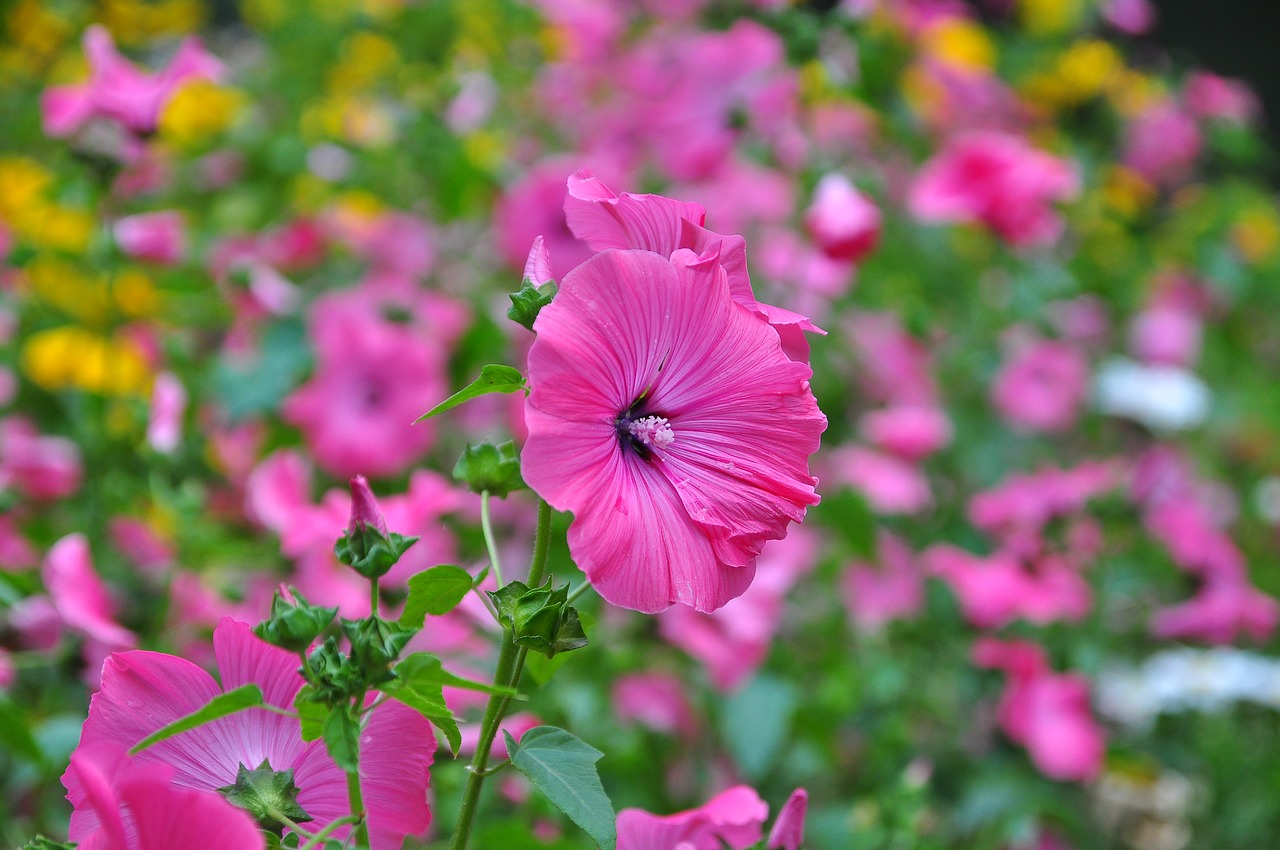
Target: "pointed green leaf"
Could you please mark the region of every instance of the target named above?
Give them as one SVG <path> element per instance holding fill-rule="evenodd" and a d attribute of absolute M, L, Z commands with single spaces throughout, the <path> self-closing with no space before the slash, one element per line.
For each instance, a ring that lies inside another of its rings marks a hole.
<path fill-rule="evenodd" d="M 455 565 L 443 564 L 414 575 L 408 582 L 409 594 L 399 621 L 402 626 L 421 628 L 424 624 L 426 615 L 438 616 L 447 613 L 459 604 L 473 586 L 473 579 L 467 571 Z"/>
<path fill-rule="evenodd" d="M 504 736 L 513 766 L 526 776 L 538 790 L 588 834 L 601 850 L 614 850 L 616 843 L 616 818 L 612 805 L 601 784 L 595 764 L 604 754 L 566 731 L 555 727 L 543 726 L 526 731 L 518 744 L 504 729 Z"/>
<path fill-rule="evenodd" d="M 323 733 L 323 724 L 327 714 L 327 707 L 322 703 L 314 700 L 314 687 L 307 685 L 300 690 L 295 698 L 294 706 L 300 717 L 302 739 L 307 742 L 319 739 Z"/>
<path fill-rule="evenodd" d="M 377 688 L 389 696 L 416 710 L 441 730 L 449 744 L 451 752 L 456 754 L 461 743 L 461 738 L 456 719 L 445 703 L 442 692 L 442 680 L 432 673 L 432 658 L 436 666 L 440 662 L 428 653 L 414 653 L 395 667 L 396 677 L 390 681 L 379 684 Z"/>
<path fill-rule="evenodd" d="M 212 721 L 252 707 L 262 706 L 265 702 L 262 693 L 257 685 L 247 684 L 214 697 L 203 707 L 163 727 L 145 738 L 129 751 L 132 756 L 154 744 L 186 731 L 196 728 Z"/>
<path fill-rule="evenodd" d="M 512 393 L 526 388 L 525 379 L 518 370 L 508 366 L 496 364 L 482 365 L 480 377 L 467 386 L 433 408 L 415 421 L 419 422 L 435 416 L 474 398 L 491 393 Z"/>
<path fill-rule="evenodd" d="M 359 727 L 346 705 L 339 705 L 331 709 L 323 724 L 323 737 L 329 754 L 337 765 L 345 771 L 352 772 L 358 769 L 359 741 Z"/>

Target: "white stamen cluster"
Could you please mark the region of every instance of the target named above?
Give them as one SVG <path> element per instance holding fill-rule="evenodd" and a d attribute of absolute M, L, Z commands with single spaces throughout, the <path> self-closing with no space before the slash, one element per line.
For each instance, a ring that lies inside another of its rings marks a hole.
<path fill-rule="evenodd" d="M 647 416 L 631 422 L 628 429 L 632 437 L 647 447 L 663 449 L 670 445 L 674 439 L 674 433 L 666 418 L 658 416 Z"/>

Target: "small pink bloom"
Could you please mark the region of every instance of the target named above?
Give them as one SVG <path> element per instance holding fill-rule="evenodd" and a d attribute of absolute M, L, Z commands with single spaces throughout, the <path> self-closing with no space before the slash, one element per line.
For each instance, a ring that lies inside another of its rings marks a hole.
<path fill-rule="evenodd" d="M 855 263 L 874 249 L 880 237 L 881 217 L 879 209 L 853 186 L 847 178 L 838 173 L 829 173 L 820 180 L 815 190 L 813 200 L 804 215 L 805 227 L 827 256 Z"/>
<path fill-rule="evenodd" d="M 654 815 L 639 809 L 623 809 L 617 816 L 617 850 L 721 850 L 726 845 L 734 850 L 743 850 L 759 842 L 763 836 L 763 824 L 768 815 L 768 805 L 748 786 L 735 786 L 714 797 L 701 807 L 667 816 Z"/>
<path fill-rule="evenodd" d="M 1227 78 L 1198 70 L 1189 76 L 1183 90 L 1183 98 L 1189 110 L 1197 117 L 1222 120 L 1238 123 L 1246 123 L 1256 118 L 1260 110 L 1258 98 L 1246 82 Z"/>
<path fill-rule="evenodd" d="M 916 462 L 946 446 L 951 442 L 953 431 L 950 419 L 944 411 L 936 407 L 913 405 L 899 405 L 867 413 L 861 418 L 860 427 L 863 434 L 870 442 L 908 461 Z"/>
<path fill-rule="evenodd" d="M 616 719 L 623 725 L 638 724 L 657 732 L 688 738 L 696 732 L 696 725 L 692 709 L 685 695 L 685 685 L 673 675 L 655 672 L 630 674 L 619 678 L 612 687 L 612 702 Z"/>
<path fill-rule="evenodd" d="M 36 564 L 39 557 L 36 551 L 22 533 L 12 513 L 0 513 L 0 571 L 16 571 L 28 569 Z"/>
<path fill-rule="evenodd" d="M 1064 225 L 1051 206 L 1052 202 L 1071 199 L 1079 192 L 1079 177 L 1073 164 L 1031 147 L 1022 137 L 999 132 L 982 132 L 963 135 L 949 141 L 946 147 L 923 167 L 910 191 L 909 205 L 913 215 L 926 222 L 981 222 L 1013 245 L 1043 245 L 1055 242 Z"/>
<path fill-rule="evenodd" d="M 1130 329 L 1130 349 L 1136 357 L 1150 364 L 1184 367 L 1190 367 L 1199 356 L 1202 337 L 1203 322 L 1197 312 L 1182 305 L 1157 303 L 1143 310 L 1135 319 Z"/>
<path fill-rule="evenodd" d="M 1037 534 L 1053 518 L 1079 513 L 1090 500 L 1116 489 L 1121 481 L 1120 467 L 1104 460 L 1084 463 L 1069 469 L 1048 467 L 1033 473 L 1011 474 L 998 485 L 973 496 L 968 505 L 968 519 L 980 529 L 1001 538 L 1029 531 Z"/>
<path fill-rule="evenodd" d="M 1273 635 L 1280 620 L 1280 602 L 1252 587 L 1244 580 L 1210 578 L 1195 597 L 1181 604 L 1164 608 L 1157 612 L 1152 623 L 1152 631 L 1157 637 L 1170 640 L 1197 640 L 1215 644 L 1230 644 L 1241 635 L 1246 635 L 1258 642 L 1266 642 Z"/>
<path fill-rule="evenodd" d="M 828 474 L 833 481 L 859 491 L 877 514 L 912 514 L 924 510 L 932 503 L 932 495 L 927 478 L 918 467 L 898 457 L 855 445 L 837 448 L 828 454 Z"/>
<path fill-rule="evenodd" d="M 105 742 L 94 746 L 80 747 L 72 756 L 63 781 L 69 792 L 81 796 L 81 805 L 95 826 L 78 830 L 78 845 L 85 850 L 170 850 L 179 846 L 185 850 L 254 850 L 266 846 L 263 835 L 249 813 L 235 807 L 213 790 L 190 790 L 173 783 L 174 769 L 128 756 L 123 746 Z"/>
<path fill-rule="evenodd" d="M 134 133 L 144 135 L 155 131 L 161 111 L 181 84 L 192 79 L 218 80 L 222 74 L 222 64 L 204 50 L 199 40 L 193 37 L 185 39 L 165 68 L 153 75 L 143 72 L 118 54 L 107 28 L 96 25 L 88 28 L 84 35 L 84 49 L 90 65 L 90 78 L 85 84 L 50 87 L 43 94 L 41 103 L 45 132 L 51 137 L 67 137 L 95 118 L 106 118 L 117 122 Z"/>
<path fill-rule="evenodd" d="M 368 527 L 372 527 L 382 535 L 387 536 L 389 532 L 385 518 L 381 512 L 377 500 L 369 486 L 367 479 L 362 475 L 356 475 L 350 479 L 351 507 L 350 515 L 346 528 L 349 533 L 355 533 Z"/>
<path fill-rule="evenodd" d="M 1122 155 L 1123 163 L 1151 182 L 1163 186 L 1177 185 L 1187 179 L 1202 148 L 1202 136 L 1194 118 L 1183 110 L 1172 100 L 1164 100 L 1150 105 L 1131 119 L 1126 129 L 1124 148 Z"/>
<path fill-rule="evenodd" d="M 1073 425 L 1087 397 L 1089 372 L 1088 363 L 1078 349 L 1065 343 L 1041 340 L 1021 347 L 1010 356 L 995 377 L 992 386 L 992 401 L 1003 417 L 1018 430 L 1056 432 L 1065 431 Z"/>
<path fill-rule="evenodd" d="M 71 534 L 60 539 L 48 552 L 41 570 L 42 581 L 63 621 L 68 627 L 90 639 L 113 649 L 130 648 L 137 645 L 137 636 L 116 622 L 116 605 L 93 567 L 87 539 L 81 534 Z"/>
<path fill-rule="evenodd" d="M 997 708 L 1000 725 L 1011 740 L 1023 744 L 1039 770 L 1050 778 L 1062 781 L 1090 781 L 1101 771 L 1106 746 L 1103 731 L 1091 713 L 1088 680 L 1077 674 L 1056 674 L 1050 669 L 1043 649 L 1025 641 L 1002 642 L 991 638 L 983 638 L 974 645 L 974 660 L 981 667 L 1003 669 L 1008 677 L 1008 683 Z"/>
<path fill-rule="evenodd" d="M 1156 11 L 1150 0 L 1103 0 L 1101 6 L 1103 17 L 1115 28 L 1129 35 L 1142 35 L 1151 30 L 1156 20 Z"/>
<path fill-rule="evenodd" d="M 153 528 L 144 521 L 135 517 L 119 516 L 113 518 L 109 524 L 109 531 L 114 546 L 124 554 L 135 565 L 145 572 L 155 576 L 161 575 L 174 561 L 174 552 L 172 546 L 158 535 Z"/>
<path fill-rule="evenodd" d="M 152 448 L 161 453 L 171 453 L 179 446 L 182 436 L 182 422 L 187 402 L 187 391 L 179 379 L 170 372 L 164 372 L 157 375 L 152 392 L 150 416 L 147 431 L 147 441 Z"/>
<path fill-rule="evenodd" d="M 175 211 L 162 211 L 124 217 L 115 222 L 113 230 L 115 238 L 123 252 L 129 256 L 163 265 L 177 265 L 182 259 L 186 250 L 186 230 L 182 215 Z"/>
<path fill-rule="evenodd" d="M 214 647 L 223 680 L 220 687 L 207 672 L 185 659 L 154 652 L 135 651 L 113 654 L 103 666 L 101 689 L 93 696 L 77 753 L 105 744 L 129 748 L 164 725 L 201 707 L 219 693 L 247 684 L 257 684 L 270 704 L 289 711 L 303 683 L 296 655 L 256 639 L 247 624 L 224 619 L 214 632 Z M 310 814 L 317 829 L 349 813 L 346 774 L 331 760 L 322 741 L 303 742 L 297 719 L 259 709 L 250 709 L 204 725 L 150 747 L 134 757 L 137 763 L 171 767 L 174 786 L 211 792 L 234 782 L 239 766 L 256 767 L 266 759 L 274 770 L 293 770 L 300 805 Z M 431 821 L 427 800 L 429 769 L 437 746 L 429 724 L 418 712 L 390 699 L 368 714 L 362 731 L 359 771 L 373 850 L 399 848 L 407 835 L 421 835 Z M 69 768 L 63 780 L 74 808 L 69 837 L 79 842 L 100 826 L 99 816 L 92 804 L 93 789 Z M 350 829 L 342 826 L 333 834 L 341 839 Z"/>
<path fill-rule="evenodd" d="M 818 498 L 807 465 L 826 423 L 807 385 L 811 369 L 784 356 L 777 334 L 731 298 L 727 276 L 715 252 L 700 256 L 681 248 L 670 259 L 645 251 L 606 251 L 566 275 L 556 299 L 539 313 L 528 368 L 532 391 L 525 406 L 529 437 L 521 457 L 526 482 L 557 509 L 575 513 L 568 534 L 570 551 L 604 599 L 645 612 L 661 611 L 676 601 L 709 612 L 745 591 L 755 571 L 755 559 L 766 541 L 781 538 Z"/>
<path fill-rule="evenodd" d="M 82 466 L 79 448 L 73 441 L 60 437 L 40 435 L 30 421 L 21 417 L 13 416 L 0 421 L 0 483 L 13 486 L 35 500 L 55 500 L 71 495 L 80 488 L 82 477 Z"/>
<path fill-rule="evenodd" d="M 797 788 L 783 805 L 769 834 L 766 844 L 766 850 L 800 850 L 804 843 L 804 823 L 808 802 L 808 794 L 804 788 Z"/>
<path fill-rule="evenodd" d="M 882 530 L 878 536 L 879 565 L 856 563 L 850 565 L 842 583 L 842 596 L 845 606 L 858 629 L 863 632 L 874 633 L 880 631 L 888 622 L 918 613 L 924 604 L 924 573 L 916 563 L 913 554 L 903 541 Z"/>
<path fill-rule="evenodd" d="M 860 381 L 866 393 L 878 401 L 894 404 L 910 404 L 922 406 L 937 406 L 937 387 L 933 375 L 929 349 L 904 328 L 899 317 L 892 313 L 856 312 L 846 326 L 846 338 L 850 340 L 858 356 Z"/>
<path fill-rule="evenodd" d="M 543 238 L 552 279 L 562 280 L 566 273 L 590 257 L 594 252 L 571 231 L 564 214 L 567 194 L 563 175 L 572 167 L 562 160 L 551 160 L 536 166 L 509 186 L 496 203 L 493 220 L 498 251 L 511 268 L 519 270 L 527 260 L 530 244 L 537 238 Z"/>
<path fill-rule="evenodd" d="M 1089 586 L 1072 565 L 1059 558 L 1046 556 L 1027 564 L 1009 552 L 1000 551 L 984 557 L 973 555 L 957 547 L 940 544 L 931 547 L 923 554 L 928 570 L 942 579 L 952 588 L 968 621 L 978 628 L 999 628 L 1021 618 L 1039 624 L 1062 620 L 1077 620 L 1087 614 L 1092 604 L 1092 593 Z"/>

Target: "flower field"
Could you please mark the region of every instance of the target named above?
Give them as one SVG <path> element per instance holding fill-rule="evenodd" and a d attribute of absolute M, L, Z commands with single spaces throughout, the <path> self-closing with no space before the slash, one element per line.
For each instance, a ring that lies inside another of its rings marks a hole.
<path fill-rule="evenodd" d="M 1260 850 L 1280 835 L 1280 221 L 1258 100 L 1245 83 L 1171 59 L 1151 40 L 1152 0 L 55 0 L 0 3 L 0 685 L 0 847 L 123 850 L 299 848 L 589 850 Z"/>

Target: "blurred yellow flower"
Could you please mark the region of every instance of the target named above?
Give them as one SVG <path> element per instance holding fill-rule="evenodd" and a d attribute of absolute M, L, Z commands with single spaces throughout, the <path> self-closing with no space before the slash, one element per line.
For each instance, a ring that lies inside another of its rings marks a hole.
<path fill-rule="evenodd" d="M 1082 0 L 1018 0 L 1018 12 L 1020 20 L 1027 31 L 1036 35 L 1050 35 L 1062 33 L 1074 27 L 1079 21 L 1084 8 Z"/>
<path fill-rule="evenodd" d="M 78 326 L 63 326 L 34 333 L 26 340 L 22 352 L 22 370 L 34 383 L 50 391 L 73 388 L 109 395 L 147 395 L 153 379 L 144 356 L 135 343 L 123 337 L 105 337 Z"/>
<path fill-rule="evenodd" d="M 100 20 L 120 43 L 134 45 L 164 37 L 186 35 L 198 29 L 205 21 L 205 4 L 197 0 L 102 0 L 99 11 Z"/>
<path fill-rule="evenodd" d="M 948 18 L 926 29 L 922 41 L 922 50 L 933 58 L 957 67 L 972 70 L 989 70 L 995 65 L 996 47 L 984 28 L 974 22 L 959 18 Z"/>
<path fill-rule="evenodd" d="M 395 68 L 400 59 L 399 52 L 393 43 L 384 37 L 370 32 L 359 32 L 347 39 L 342 46 L 340 60 L 330 71 L 328 77 L 328 88 L 333 94 L 352 93 L 370 88 Z"/>
<path fill-rule="evenodd" d="M 1121 165 L 1114 165 L 1109 167 L 1103 179 L 1101 190 L 1102 197 L 1107 207 L 1126 218 L 1131 218 L 1146 209 L 1156 200 L 1158 193 L 1155 187 L 1134 170 Z"/>
<path fill-rule="evenodd" d="M 42 166 L 33 160 L 23 157 L 0 157 L 0 218 L 11 224 L 15 223 L 25 209 L 43 201 L 42 196 L 45 190 L 52 183 L 52 175 Z"/>
<path fill-rule="evenodd" d="M 192 80 L 179 87 L 164 108 L 159 119 L 159 132 L 162 138 L 181 147 L 190 147 L 224 131 L 235 119 L 244 103 L 244 96 L 239 92 L 205 80 Z"/>
<path fill-rule="evenodd" d="M 1231 230 L 1232 243 L 1247 262 L 1259 263 L 1273 257 L 1280 244 L 1280 217 L 1274 207 L 1267 205 L 1257 205 L 1244 211 Z"/>

